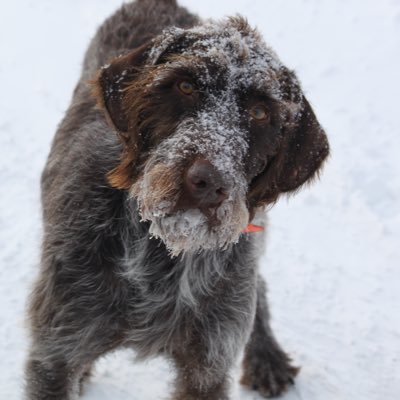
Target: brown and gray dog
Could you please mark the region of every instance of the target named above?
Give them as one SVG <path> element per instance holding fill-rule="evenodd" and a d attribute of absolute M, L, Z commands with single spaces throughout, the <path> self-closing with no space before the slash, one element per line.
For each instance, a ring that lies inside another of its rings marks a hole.
<path fill-rule="evenodd" d="M 203 22 L 173 1 L 140 0 L 123 6 L 100 27 L 86 54 L 81 78 L 74 92 L 72 103 L 56 134 L 42 178 L 44 233 L 41 269 L 30 303 L 32 343 L 26 371 L 26 395 L 29 400 L 75 400 L 95 359 L 119 347 L 134 348 L 139 359 L 163 354 L 176 366 L 177 373 L 172 398 L 176 400 L 228 399 L 229 371 L 244 348 L 242 383 L 268 397 L 279 395 L 292 383 L 297 371 L 271 333 L 264 284 L 258 272 L 257 262 L 264 239 L 262 233 L 244 233 L 249 222 L 256 220 L 264 207 L 275 202 L 281 194 L 294 191 L 315 176 L 329 152 L 327 139 L 302 91 L 294 73 L 286 68 L 257 32 L 240 16 L 219 22 Z"/>

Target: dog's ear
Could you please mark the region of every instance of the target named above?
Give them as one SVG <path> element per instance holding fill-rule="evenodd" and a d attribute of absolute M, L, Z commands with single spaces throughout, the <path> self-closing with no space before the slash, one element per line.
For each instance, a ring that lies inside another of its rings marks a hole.
<path fill-rule="evenodd" d="M 277 155 L 269 161 L 265 170 L 258 176 L 252 182 L 249 193 L 250 203 L 254 206 L 261 206 L 275 201 L 281 193 L 293 192 L 299 188 L 306 182 L 311 181 L 313 177 L 317 176 L 320 169 L 329 152 L 329 146 L 326 134 L 320 125 L 309 103 L 303 95 L 300 102 L 301 106 L 299 111 L 297 122 L 292 124 L 284 130 L 284 138 Z"/>
<path fill-rule="evenodd" d="M 287 192 L 295 190 L 303 184 L 313 178 L 319 170 L 323 162 L 329 154 L 329 146 L 327 136 L 317 120 L 315 115 L 307 99 L 303 97 L 303 105 L 300 118 L 299 123 L 293 132 L 282 168 L 277 179 L 277 183 L 280 191 Z"/>
<path fill-rule="evenodd" d="M 100 70 L 98 75 L 94 82 L 94 94 L 97 99 L 98 104 L 104 111 L 108 121 L 122 137 L 126 136 L 129 129 L 129 119 L 124 101 L 125 95 L 125 90 L 128 84 L 134 80 L 141 66 L 145 63 L 150 46 L 149 42 L 123 56 L 117 57 L 109 64 L 105 66 Z"/>
<path fill-rule="evenodd" d="M 100 70 L 96 79 L 93 83 L 94 87 L 93 93 L 97 100 L 98 105 L 105 113 L 108 122 L 115 130 L 118 134 L 123 144 L 123 148 L 119 165 L 108 173 L 107 177 L 110 184 L 114 187 L 120 189 L 126 189 L 130 188 L 134 180 L 135 164 L 139 150 L 138 134 L 132 125 L 131 118 L 129 114 L 129 101 L 126 90 L 132 82 L 134 82 L 146 62 L 148 54 L 151 48 L 151 42 L 147 42 L 138 48 L 123 56 L 115 58 L 111 63 Z"/>

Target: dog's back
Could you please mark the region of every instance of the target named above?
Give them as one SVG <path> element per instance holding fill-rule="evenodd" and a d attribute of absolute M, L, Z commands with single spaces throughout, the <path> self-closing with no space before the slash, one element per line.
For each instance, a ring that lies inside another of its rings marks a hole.
<path fill-rule="evenodd" d="M 93 79 L 93 74 L 101 67 L 110 62 L 113 58 L 125 53 L 131 49 L 139 47 L 147 41 L 153 38 L 170 26 L 185 28 L 189 28 L 199 22 L 198 17 L 190 13 L 184 8 L 177 5 L 175 0 L 139 0 L 133 3 L 124 4 L 118 11 L 104 22 L 93 39 L 86 54 L 83 69 L 83 79 Z"/>

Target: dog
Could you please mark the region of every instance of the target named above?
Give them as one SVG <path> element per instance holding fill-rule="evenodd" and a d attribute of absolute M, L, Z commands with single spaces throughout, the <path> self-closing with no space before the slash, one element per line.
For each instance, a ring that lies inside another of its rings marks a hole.
<path fill-rule="evenodd" d="M 41 268 L 30 299 L 29 312 L 32 341 L 26 367 L 26 398 L 30 400 L 71 400 L 77 397 L 96 359 L 118 347 L 134 348 L 138 359 L 163 355 L 176 367 L 176 378 L 171 396 L 176 400 L 225 400 L 229 398 L 230 371 L 244 349 L 242 384 L 268 397 L 280 395 L 293 383 L 298 370 L 280 346 L 271 331 L 264 283 L 257 265 L 263 246 L 265 220 L 263 210 L 277 201 L 282 194 L 294 192 L 317 176 L 329 152 L 327 138 L 303 92 L 294 72 L 286 68 L 258 32 L 239 16 L 217 21 L 203 21 L 171 0 L 139 0 L 124 5 L 99 28 L 86 53 L 81 77 L 74 91 L 72 102 L 56 134 L 41 180 L 44 229 Z"/>

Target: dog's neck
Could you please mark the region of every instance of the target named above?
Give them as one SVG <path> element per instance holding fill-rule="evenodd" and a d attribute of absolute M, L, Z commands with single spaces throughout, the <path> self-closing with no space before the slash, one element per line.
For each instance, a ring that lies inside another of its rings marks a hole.
<path fill-rule="evenodd" d="M 258 266 L 253 262 L 255 253 L 258 247 L 258 242 L 262 235 L 256 234 L 243 234 L 237 243 L 229 245 L 226 249 L 203 250 L 196 252 L 187 251 L 173 258 L 164 244 L 160 239 L 151 237 L 149 233 L 149 222 L 142 221 L 134 202 L 130 201 L 128 211 L 131 227 L 127 229 L 124 239 L 124 251 L 122 263 L 122 274 L 134 285 L 136 290 L 148 299 L 154 297 L 165 295 L 164 291 L 171 290 L 171 295 L 175 291 L 179 300 L 194 309 L 198 306 L 199 298 L 211 295 L 220 282 L 228 282 L 234 274 L 243 274 L 253 276 Z M 172 282 L 175 288 L 170 288 Z"/>

